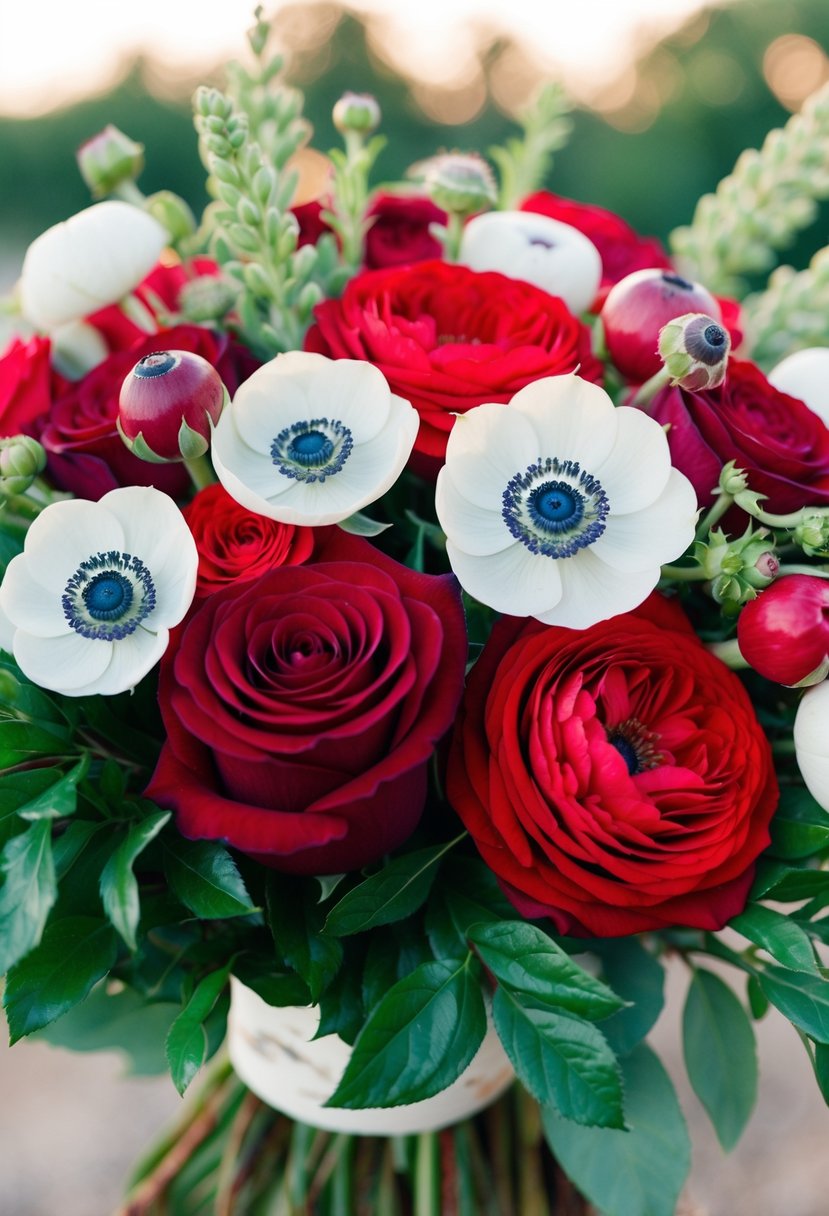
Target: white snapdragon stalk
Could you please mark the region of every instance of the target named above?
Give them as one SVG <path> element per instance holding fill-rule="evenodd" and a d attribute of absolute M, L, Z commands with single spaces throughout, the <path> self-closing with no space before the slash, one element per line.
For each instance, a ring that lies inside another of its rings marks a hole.
<path fill-rule="evenodd" d="M 637 607 L 657 585 L 661 565 L 680 556 L 693 541 L 697 510 L 696 496 L 689 480 L 673 468 L 663 427 L 644 413 L 631 407 L 615 407 L 604 390 L 573 375 L 540 379 L 521 390 L 508 405 L 484 404 L 457 418 L 448 442 L 446 461 L 436 483 L 436 511 L 447 538 L 447 554 L 463 589 L 481 602 L 505 614 L 535 617 L 545 623 L 580 629 Z"/>
<path fill-rule="evenodd" d="M 180 511 L 171 498 L 153 487 L 125 487 L 108 492 L 98 503 L 77 499 L 52 503 L 30 524 L 23 553 L 11 559 L 0 587 L 0 619 L 4 613 L 12 625 L 11 650 L 24 675 L 38 685 L 66 695 L 115 694 L 133 688 L 161 658 L 169 642 L 169 630 L 183 618 L 194 596 L 198 561 L 197 547 Z"/>
<path fill-rule="evenodd" d="M 464 226 L 459 258 L 460 263 L 476 271 L 495 271 L 532 284 L 553 295 L 561 297 L 573 313 L 580 313 L 587 309 L 595 297 L 601 282 L 602 264 L 600 255 L 594 244 L 576 228 L 543 215 L 519 211 L 493 211 L 473 218 Z"/>
<path fill-rule="evenodd" d="M 284 523 L 299 525 L 337 524 L 382 496 L 396 481 L 411 454 L 420 421 L 410 402 L 392 394 L 382 373 L 372 365 L 359 360 L 331 360 L 322 355 L 295 351 L 277 356 L 247 379 L 219 420 L 213 436 L 211 454 L 218 477 L 230 495 L 249 510 Z"/>
<path fill-rule="evenodd" d="M 799 704 L 794 723 L 793 736 L 797 763 L 804 781 L 810 793 L 824 810 L 829 810 L 829 681 L 823 681 L 805 692 Z"/>
<path fill-rule="evenodd" d="M 156 264 L 169 238 L 166 231 L 158 221 L 141 209 L 125 202 L 109 200 L 91 206 L 42 233 L 29 247 L 25 256 L 20 281 L 20 301 L 23 316 L 38 329 L 49 331 L 117 302 L 134 289 Z"/>
<path fill-rule="evenodd" d="M 780 361 L 768 375 L 769 382 L 778 390 L 801 400 L 829 426 L 829 348 L 814 347 L 798 351 Z"/>

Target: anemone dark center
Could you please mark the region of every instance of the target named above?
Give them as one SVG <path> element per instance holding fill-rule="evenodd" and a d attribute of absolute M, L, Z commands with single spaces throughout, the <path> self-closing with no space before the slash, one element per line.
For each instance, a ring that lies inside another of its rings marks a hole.
<path fill-rule="evenodd" d="M 116 620 L 130 608 L 133 598 L 133 588 L 131 582 L 123 575 L 116 571 L 107 571 L 96 574 L 82 590 L 82 597 L 90 616 L 97 621 L 107 621 Z"/>
<path fill-rule="evenodd" d="M 553 458 L 541 459 L 510 480 L 502 497 L 502 517 L 511 534 L 534 553 L 555 558 L 569 557 L 592 544 L 605 530 L 605 521 L 610 509 L 607 496 L 598 480 L 581 468 L 578 462 Z"/>
<path fill-rule="evenodd" d="M 160 351 L 145 356 L 136 364 L 133 374 L 140 379 L 157 377 L 166 374 L 178 365 L 179 359 L 170 352 L 166 351 Z"/>

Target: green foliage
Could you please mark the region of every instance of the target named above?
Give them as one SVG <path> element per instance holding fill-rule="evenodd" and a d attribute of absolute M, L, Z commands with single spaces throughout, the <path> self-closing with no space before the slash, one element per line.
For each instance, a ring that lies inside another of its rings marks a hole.
<path fill-rule="evenodd" d="M 339 940 L 322 932 L 324 911 L 314 900 L 308 886 L 286 875 L 274 874 L 268 876 L 266 887 L 266 908 L 268 921 L 278 957 L 306 983 L 313 1001 L 317 1001 L 338 972 L 343 958 L 343 946 Z"/>
<path fill-rule="evenodd" d="M 829 1044 L 829 981 L 819 976 L 801 972 L 794 972 L 771 966 L 758 975 L 760 987 L 767 999 L 781 1011 L 796 1027 L 819 1042 Z"/>
<path fill-rule="evenodd" d="M 612 941 L 600 950 L 603 974 L 613 991 L 627 1002 L 626 1006 L 603 1021 L 602 1032 L 618 1056 L 626 1055 L 643 1040 L 655 1023 L 664 1005 L 664 992 L 665 974 L 663 966 L 637 938 L 625 938 Z"/>
<path fill-rule="evenodd" d="M 138 883 L 133 871 L 133 865 L 140 854 L 158 834 L 171 817 L 170 812 L 158 812 L 136 824 L 121 834 L 121 839 L 101 873 L 100 884 L 101 899 L 108 918 L 128 946 L 134 951 L 137 947 L 136 935 L 140 914 L 140 903 Z"/>
<path fill-rule="evenodd" d="M 123 1052 L 127 1061 L 129 1074 L 139 1076 L 159 1075 L 168 1069 L 162 1046 L 174 1016 L 179 1012 L 179 1006 L 170 1002 L 149 1002 L 128 987 L 114 992 L 108 992 L 106 983 L 99 983 L 83 1001 L 74 1006 L 59 1019 L 35 1033 L 33 1038 L 45 1040 L 53 1045 L 79 1052 L 91 1052 L 116 1048 Z"/>
<path fill-rule="evenodd" d="M 731 927 L 765 950 L 783 966 L 798 971 L 817 973 L 815 953 L 808 935 L 802 927 L 789 916 L 759 904 L 751 904 L 729 923 Z"/>
<path fill-rule="evenodd" d="M 200 981 L 187 1002 L 172 1024 L 166 1038 L 165 1049 L 172 1080 L 179 1093 L 183 1093 L 208 1057 L 209 1045 L 207 1021 L 227 987 L 230 970 L 230 964 L 209 974 Z"/>
<path fill-rule="evenodd" d="M 504 897 L 493 874 L 480 859 L 455 856 L 450 858 L 441 868 L 441 882 L 431 893 L 425 915 L 425 927 L 434 955 L 439 958 L 461 958 L 467 950 L 468 930 L 472 925 L 513 918 L 514 910 Z"/>
<path fill-rule="evenodd" d="M 555 82 L 541 88 L 532 106 L 526 108 L 518 117 L 522 132 L 522 138 L 511 138 L 502 145 L 490 148 L 489 153 L 499 169 L 500 181 L 499 208 L 505 210 L 513 209 L 526 197 L 541 187 L 549 177 L 553 161 L 553 155 L 566 144 L 572 130 L 572 123 L 567 116 L 572 107 L 562 87 Z"/>
<path fill-rule="evenodd" d="M 228 851 L 220 844 L 209 841 L 190 841 L 171 833 L 163 842 L 165 874 L 173 893 L 197 916 L 205 920 L 247 915 L 255 910 L 235 862 Z"/>
<path fill-rule="evenodd" d="M 0 892 L 0 973 L 4 973 L 32 950 L 41 939 L 49 912 L 56 899 L 57 890 L 51 844 L 50 820 L 37 820 L 26 831 L 8 840 L 0 856 L 0 864 L 4 877 L 4 884 Z"/>

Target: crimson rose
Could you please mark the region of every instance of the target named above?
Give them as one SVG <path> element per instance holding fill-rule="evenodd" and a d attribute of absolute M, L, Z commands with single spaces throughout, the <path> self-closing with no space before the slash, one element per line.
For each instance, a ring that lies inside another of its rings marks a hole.
<path fill-rule="evenodd" d="M 279 567 L 250 582 L 235 584 L 202 600 L 163 659 L 158 697 L 168 737 L 147 794 L 162 806 L 173 808 L 184 836 L 222 840 L 276 868 L 302 875 L 359 869 L 400 845 L 415 828 L 425 801 L 428 763 L 436 744 L 451 725 L 462 690 L 466 645 L 464 618 L 455 579 L 416 573 L 386 557 L 366 541 L 332 528 L 314 565 Z"/>
<path fill-rule="evenodd" d="M 237 581 L 249 581 L 278 566 L 301 564 L 309 558 L 314 548 L 314 533 L 312 529 L 284 524 L 249 511 L 234 500 L 220 484 L 213 484 L 202 489 L 182 511 L 196 542 L 199 555 L 198 577 L 196 595 L 209 595 Z"/>
<path fill-rule="evenodd" d="M 715 496 L 721 467 L 730 460 L 747 473 L 750 489 L 768 496 L 763 508 L 776 513 L 793 512 L 807 505 L 829 504 L 829 431 L 821 419 L 799 400 L 775 389 L 752 362 L 730 359 L 726 381 L 717 389 L 694 393 L 668 387 L 654 397 L 648 412 L 662 424 L 670 424 L 667 432 L 673 465 L 686 475 L 695 487 L 700 505 L 707 505 Z"/>
<path fill-rule="evenodd" d="M 582 378 L 598 382 L 602 365 L 591 355 L 589 330 L 571 314 L 563 302 L 530 284 L 495 273 L 477 273 L 458 265 L 429 260 L 405 267 L 363 272 L 348 283 L 341 299 L 325 301 L 315 308 L 316 325 L 308 332 L 305 348 L 335 358 L 367 359 L 382 371 L 394 392 L 410 401 L 421 417 L 411 467 L 421 475 L 435 477 L 445 457 L 446 443 L 456 415 L 484 402 L 507 402 L 521 388 L 539 378 L 578 370 Z"/>
<path fill-rule="evenodd" d="M 49 412 L 51 396 L 50 342 L 48 338 L 36 336 L 26 341 L 15 337 L 0 357 L 0 438 L 23 433 L 34 435 L 38 424 Z"/>
<path fill-rule="evenodd" d="M 655 594 L 638 609 L 579 632 L 530 621 L 502 617 L 472 672 L 456 729 L 447 774 L 447 792 L 486 861 L 522 914 L 532 917 L 550 916 L 559 932 L 593 936 L 618 936 L 677 924 L 717 930 L 744 907 L 756 858 L 769 842 L 768 824 L 779 799 L 771 751 L 740 680 L 702 646 L 677 604 Z"/>
<path fill-rule="evenodd" d="M 365 267 L 372 269 L 378 269 L 438 258 L 442 256 L 442 245 L 430 232 L 430 224 L 446 224 L 446 213 L 426 196 L 380 193 L 373 201 L 366 214 L 371 223 L 365 238 Z"/>

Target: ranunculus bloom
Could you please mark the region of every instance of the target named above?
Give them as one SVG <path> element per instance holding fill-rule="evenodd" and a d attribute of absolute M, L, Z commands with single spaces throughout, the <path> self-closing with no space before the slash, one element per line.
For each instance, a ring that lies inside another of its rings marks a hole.
<path fill-rule="evenodd" d="M 821 577 L 796 574 L 780 577 L 744 607 L 738 620 L 738 638 L 740 650 L 745 659 L 755 670 L 768 679 L 790 686 L 812 684 L 822 681 L 829 671 L 829 582 Z"/>
<path fill-rule="evenodd" d="M 168 738 L 147 795 L 176 811 L 178 827 L 186 837 L 220 839 L 278 869 L 307 874 L 355 870 L 399 846 L 415 828 L 425 801 L 428 763 L 436 744 L 452 724 L 462 689 L 467 637 L 455 579 L 416 573 L 379 553 L 370 543 L 332 528 L 314 565 L 282 566 L 252 582 L 236 584 L 205 599 L 181 629 L 176 651 L 163 666 L 159 696 Z"/>
<path fill-rule="evenodd" d="M 611 286 L 634 271 L 647 268 L 672 269 L 672 263 L 662 244 L 656 238 L 639 236 L 629 224 L 616 214 L 603 208 L 562 197 L 546 191 L 539 191 L 521 202 L 521 210 L 538 213 L 572 226 L 588 237 L 598 250 L 602 261 L 602 278 L 600 296 L 604 296 Z"/>
<path fill-rule="evenodd" d="M 829 504 L 829 428 L 801 401 L 775 389 L 753 363 L 731 358 L 725 382 L 717 389 L 694 393 L 668 387 L 655 396 L 647 412 L 663 425 L 669 424 L 668 438 L 673 464 L 691 480 L 702 507 L 714 499 L 722 465 L 731 460 L 748 475 L 750 489 L 767 496 L 763 508 L 781 514 L 807 506 Z"/>
<path fill-rule="evenodd" d="M 317 324 L 308 332 L 305 348 L 337 358 L 366 359 L 382 371 L 393 392 L 410 401 L 420 414 L 421 424 L 410 465 L 416 472 L 434 479 L 442 463 L 455 415 L 485 402 L 507 403 L 517 390 L 536 379 L 578 370 L 583 379 L 599 382 L 602 368 L 591 352 L 589 330 L 570 313 L 563 302 L 531 285 L 494 273 L 476 273 L 458 265 L 433 261 L 402 268 L 361 273 L 349 282 L 341 299 L 323 302 L 315 310 Z"/>
<path fill-rule="evenodd" d="M 283 524 L 247 510 L 235 501 L 220 484 L 215 484 L 202 489 L 184 509 L 184 515 L 200 553 L 196 595 L 204 596 L 223 589 L 236 582 L 250 581 L 279 566 L 301 564 L 310 557 L 314 546 L 314 533 L 312 529 Z"/>
<path fill-rule="evenodd" d="M 78 496 L 95 500 L 110 490 L 122 485 L 153 485 L 176 497 L 184 493 L 189 484 L 188 474 L 181 466 L 148 463 L 133 455 L 124 444 L 116 428 L 120 390 L 124 379 L 138 360 L 160 349 L 183 349 L 199 354 L 214 365 L 231 393 L 256 365 L 253 358 L 235 347 L 226 338 L 199 326 L 180 326 L 151 336 L 145 335 L 140 343 L 111 355 L 79 381 L 71 384 L 55 398 L 49 419 L 40 437 L 49 455 L 49 472 L 56 485 Z"/>
<path fill-rule="evenodd" d="M 49 414 L 51 396 L 50 341 L 45 338 L 36 336 L 26 341 L 15 337 L 0 358 L 0 438 L 22 433 L 32 435 L 36 433 L 39 422 Z"/>
<path fill-rule="evenodd" d="M 443 252 L 441 244 L 430 232 L 430 224 L 446 224 L 446 213 L 426 196 L 381 193 L 375 197 L 366 214 L 370 224 L 365 239 L 364 265 L 370 269 L 380 269 L 440 258 Z"/>
<path fill-rule="evenodd" d="M 679 607 L 656 594 L 635 611 L 578 632 L 510 618 L 500 619 L 470 676 L 449 759 L 446 793 L 511 900 L 525 916 L 550 916 L 559 932 L 592 936 L 614 936 L 677 925 L 717 930 L 744 907 L 753 876 L 755 858 L 769 843 L 768 823 L 777 805 L 778 791 L 770 748 L 740 680 L 702 646 Z"/>

